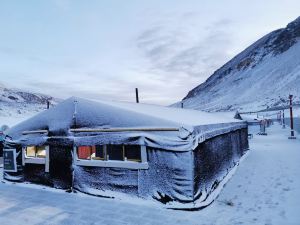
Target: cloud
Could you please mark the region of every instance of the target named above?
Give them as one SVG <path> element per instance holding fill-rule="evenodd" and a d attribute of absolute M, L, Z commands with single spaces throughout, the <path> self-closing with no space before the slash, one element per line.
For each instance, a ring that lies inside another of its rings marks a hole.
<path fill-rule="evenodd" d="M 123 101 L 135 101 L 135 88 L 139 87 L 142 102 L 165 102 L 170 99 L 167 97 L 162 97 L 160 90 L 165 83 L 158 80 L 153 79 L 151 80 L 146 77 L 143 77 L 130 80 L 126 77 L 105 78 L 101 76 L 95 77 L 91 79 L 84 79 L 85 75 L 83 73 L 82 79 L 74 77 L 71 82 L 67 80 L 54 82 L 55 81 L 40 81 L 32 82 L 32 81 L 25 83 L 29 90 L 33 90 L 33 86 L 36 92 L 42 92 L 50 95 L 55 96 L 55 93 L 61 93 L 59 97 L 65 98 L 71 96 L 77 96 L 92 99 L 118 100 Z M 151 85 L 151 89 L 149 89 L 149 85 Z"/>
<path fill-rule="evenodd" d="M 112 100 L 135 101 L 134 90 L 137 86 L 140 91 L 140 98 L 142 102 L 162 104 L 170 104 L 182 98 L 192 88 L 203 81 L 216 69 L 228 59 L 227 49 L 231 46 L 231 34 L 227 29 L 231 22 L 225 19 L 208 24 L 201 20 L 198 12 L 190 11 L 183 13 L 181 8 L 175 14 L 156 12 L 155 17 L 136 27 L 132 31 L 128 30 L 123 37 L 110 38 L 108 43 L 106 39 L 88 40 L 94 48 L 90 48 L 84 41 L 80 41 L 84 50 L 75 47 L 71 52 L 68 48 L 63 48 L 58 51 L 30 47 L 9 45 L 16 48 L 0 48 L 1 67 L 0 72 L 5 77 L 5 82 L 20 88 L 24 88 L 30 91 L 39 92 L 62 98 L 66 98 L 73 95 L 89 98 L 95 98 Z M 70 7 L 71 12 L 74 8 L 70 1 L 51 0 L 53 6 L 62 13 Z M 110 29 L 114 30 L 113 23 L 109 24 Z M 78 42 L 70 40 L 70 45 Z M 104 29 L 104 33 L 112 32 Z M 79 34 L 77 41 L 81 40 Z M 110 48 L 104 48 L 100 46 L 107 46 Z M 94 34 L 93 28 L 90 33 Z"/>
<path fill-rule="evenodd" d="M 170 24 L 162 24 L 159 26 L 155 26 L 145 30 L 136 39 L 138 48 L 151 63 L 151 70 L 158 70 L 171 73 L 175 76 L 183 73 L 189 76 L 203 77 L 207 77 L 213 73 L 219 67 L 232 57 L 228 52 L 232 44 L 232 33 L 229 31 L 232 21 L 227 19 L 223 19 L 204 27 L 201 33 L 196 31 L 197 27 L 191 27 L 186 24 L 170 27 Z M 189 17 L 189 19 L 196 16 L 194 12 L 191 12 L 183 14 L 183 18 Z M 173 24 L 177 24 L 173 20 Z"/>

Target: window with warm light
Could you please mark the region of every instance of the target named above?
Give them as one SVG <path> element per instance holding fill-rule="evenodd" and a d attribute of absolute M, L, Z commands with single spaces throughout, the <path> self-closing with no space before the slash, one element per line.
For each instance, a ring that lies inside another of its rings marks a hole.
<path fill-rule="evenodd" d="M 95 145 L 93 146 L 79 146 L 74 149 L 76 153 L 75 164 L 77 165 L 90 166 L 108 167 L 131 168 L 148 168 L 147 160 L 146 147 L 137 145 Z"/>
<path fill-rule="evenodd" d="M 25 157 L 30 158 L 45 158 L 46 156 L 46 146 L 27 146 L 25 150 Z"/>
<path fill-rule="evenodd" d="M 27 164 L 40 164 L 45 165 L 45 172 L 49 172 L 49 146 L 27 146 L 22 149 L 22 165 L 24 166 Z"/>
<path fill-rule="evenodd" d="M 105 158 L 104 146 L 96 145 L 98 146 L 79 146 L 77 149 L 77 153 L 78 159 L 93 160 L 104 160 Z"/>

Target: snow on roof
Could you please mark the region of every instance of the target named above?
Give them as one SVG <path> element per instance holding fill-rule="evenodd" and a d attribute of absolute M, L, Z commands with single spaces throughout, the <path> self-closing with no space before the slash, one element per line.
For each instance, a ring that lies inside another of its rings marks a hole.
<path fill-rule="evenodd" d="M 187 109 L 181 108 L 167 107 L 155 105 L 138 103 L 118 102 L 110 101 L 112 102 L 100 101 L 106 104 L 118 107 L 124 109 L 144 114 L 162 119 L 167 120 L 184 125 L 195 126 L 206 125 L 211 124 L 226 123 L 239 122 L 241 121 L 229 117 L 224 115 L 209 113 L 197 110 Z"/>
<path fill-rule="evenodd" d="M 219 115 L 214 115 L 211 113 L 188 109 L 174 108 L 147 104 L 137 103 L 98 101 L 92 101 L 80 98 L 72 97 L 59 104 L 55 107 L 44 111 L 33 117 L 13 127 L 12 130 L 18 127 L 23 128 L 23 131 L 27 130 L 48 129 L 53 131 L 58 128 L 61 130 L 68 129 L 72 127 L 81 128 L 87 127 L 92 128 L 130 127 L 166 127 L 195 126 L 224 123 L 241 122 L 238 120 Z"/>
<path fill-rule="evenodd" d="M 177 150 L 183 150 L 190 149 L 197 144 L 198 136 L 206 133 L 208 138 L 245 126 L 244 122 L 219 115 L 217 116 L 209 113 L 192 110 L 174 108 L 137 103 L 114 102 L 98 101 L 92 101 L 80 98 L 72 97 L 52 108 L 44 111 L 33 117 L 11 128 L 7 133 L 13 139 L 28 144 L 30 139 L 36 143 L 49 140 L 50 137 L 57 136 L 71 137 L 74 141 L 75 145 L 95 143 L 93 144 L 116 144 L 125 143 L 146 145 L 154 147 L 164 147 Z M 71 129 L 81 129 L 107 129 L 120 128 L 118 129 L 134 128 L 138 129 L 145 128 L 159 129 L 162 128 L 176 128 L 176 132 L 168 132 L 159 130 L 156 132 L 148 132 L 147 130 L 128 132 L 116 132 L 108 134 L 94 130 L 88 136 L 80 132 L 73 134 Z M 36 130 L 48 130 L 49 133 L 48 138 L 46 137 L 39 139 L 30 135 L 26 137 L 21 133 L 25 131 L 33 131 Z"/>

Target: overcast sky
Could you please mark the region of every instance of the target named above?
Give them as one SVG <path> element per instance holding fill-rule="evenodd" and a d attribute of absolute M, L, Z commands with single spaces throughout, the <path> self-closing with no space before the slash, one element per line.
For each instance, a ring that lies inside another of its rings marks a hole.
<path fill-rule="evenodd" d="M 300 0 L 214 0 L 126 0 L 99 0 L 95 1 L 63 0 L 25 0 L 0 0 L 0 84 L 10 87 L 48 94 L 61 98 L 76 96 L 97 99 L 135 101 L 134 87 L 139 87 L 141 102 L 166 105 L 181 100 L 189 90 L 203 82 L 217 69 L 242 50 L 262 36 L 275 29 L 282 27 L 299 16 Z"/>

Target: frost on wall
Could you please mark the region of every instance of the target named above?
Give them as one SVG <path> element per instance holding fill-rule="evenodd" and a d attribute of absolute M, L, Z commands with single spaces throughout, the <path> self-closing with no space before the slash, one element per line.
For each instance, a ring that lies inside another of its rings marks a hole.
<path fill-rule="evenodd" d="M 191 151 L 183 152 L 179 152 L 165 151 L 161 149 L 155 149 L 151 148 L 147 151 L 149 163 L 149 170 L 141 170 L 139 174 L 140 196 L 151 197 L 164 203 L 171 201 L 188 202 L 192 201 L 193 197 L 193 160 Z"/>
<path fill-rule="evenodd" d="M 113 192 L 119 192 L 136 195 L 143 198 L 150 199 L 154 198 L 161 201 L 165 201 L 162 196 L 163 196 L 170 200 L 174 200 L 182 202 L 193 200 L 192 185 L 193 180 L 192 173 L 192 156 L 191 152 L 179 152 L 165 151 L 162 149 L 155 149 L 151 148 L 147 150 L 149 169 L 133 169 L 90 167 L 74 166 L 74 188 L 83 192 L 91 194 L 109 197 L 114 197 Z"/>
<path fill-rule="evenodd" d="M 194 154 L 195 165 L 194 178 L 194 196 L 195 200 L 205 200 L 208 196 L 218 185 L 229 172 L 239 161 L 242 156 L 248 149 L 248 144 L 247 129 L 241 129 L 230 133 L 224 134 L 220 136 L 215 137 L 202 143 L 195 149 Z"/>
<path fill-rule="evenodd" d="M 137 170 L 121 168 L 112 168 L 94 167 L 90 167 L 74 166 L 74 187 L 75 189 L 85 193 L 107 197 L 114 197 L 113 192 L 120 192 L 128 194 L 138 195 L 138 181 L 139 177 L 138 175 L 139 171 Z"/>

